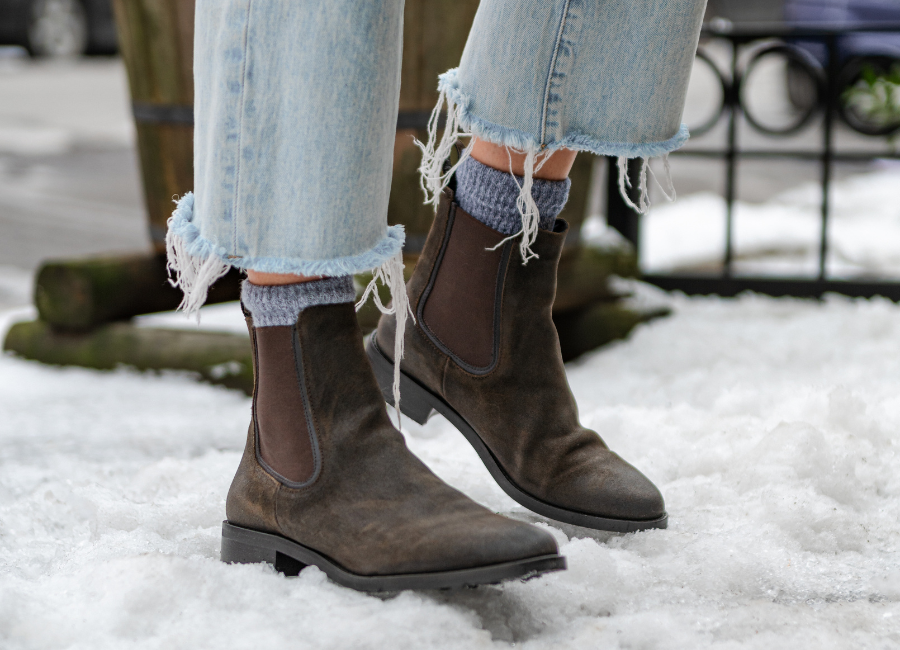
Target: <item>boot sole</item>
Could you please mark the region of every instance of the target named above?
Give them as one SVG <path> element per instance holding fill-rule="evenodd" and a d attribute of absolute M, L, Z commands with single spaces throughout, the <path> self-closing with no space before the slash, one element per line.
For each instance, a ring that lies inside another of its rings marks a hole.
<path fill-rule="evenodd" d="M 526 580 L 545 573 L 567 569 L 565 557 L 557 555 L 547 555 L 473 568 L 447 571 L 376 576 L 359 575 L 349 571 L 327 557 L 307 547 L 280 535 L 253 530 L 224 521 L 222 527 L 221 560 L 227 563 L 267 563 L 274 566 L 276 570 L 288 576 L 296 576 L 305 566 L 316 566 L 337 584 L 363 592 L 390 592 L 406 590 L 444 589 L 492 584 L 515 579 Z"/>
<path fill-rule="evenodd" d="M 433 410 L 445 417 L 471 444 L 498 485 L 513 499 L 523 506 L 536 513 L 557 521 L 597 530 L 626 533 L 650 529 L 666 529 L 668 522 L 667 514 L 651 520 L 633 520 L 602 517 L 554 506 L 528 493 L 518 486 L 505 471 L 479 435 L 452 406 L 401 370 L 400 385 L 401 397 L 400 412 L 420 424 L 425 424 Z M 373 332 L 366 345 L 366 351 L 386 402 L 393 406 L 393 394 L 392 389 L 394 365 L 378 347 Z"/>

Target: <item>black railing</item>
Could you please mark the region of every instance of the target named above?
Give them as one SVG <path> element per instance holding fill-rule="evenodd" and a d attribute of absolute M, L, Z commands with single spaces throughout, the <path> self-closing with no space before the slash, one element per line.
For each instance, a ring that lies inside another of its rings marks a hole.
<path fill-rule="evenodd" d="M 728 41 L 731 51 L 730 62 L 724 72 L 702 46 L 696 56 L 714 71 L 721 85 L 722 100 L 717 112 L 704 124 L 691 128 L 695 139 L 726 120 L 725 146 L 721 147 L 694 146 L 675 152 L 671 156 L 689 156 L 719 159 L 724 162 L 725 237 L 721 271 L 717 273 L 645 273 L 642 279 L 668 290 L 680 290 L 690 294 L 713 294 L 732 296 L 747 290 L 778 296 L 818 297 L 827 292 L 863 297 L 881 295 L 900 302 L 900 279 L 831 279 L 828 273 L 830 193 L 834 164 L 838 162 L 856 162 L 887 158 L 900 159 L 900 154 L 886 147 L 877 151 L 835 150 L 835 125 L 840 120 L 859 133 L 872 137 L 885 137 L 900 130 L 900 123 L 877 125 L 860 122 L 848 109 L 841 95 L 861 68 L 858 60 L 841 58 L 840 39 L 848 34 L 875 32 L 900 32 L 900 22 L 848 26 L 821 25 L 802 27 L 757 24 L 730 28 L 704 28 L 703 37 Z M 820 169 L 821 201 L 817 273 L 815 277 L 752 276 L 734 273 L 734 205 L 736 198 L 736 172 L 739 159 L 786 158 L 818 162 Z M 783 56 L 791 68 L 805 78 L 812 100 L 800 108 L 793 122 L 783 127 L 769 127 L 747 110 L 742 101 L 742 92 L 749 74 L 764 56 Z M 819 149 L 743 148 L 738 143 L 738 124 L 742 116 L 751 129 L 770 138 L 783 138 L 807 129 L 819 114 L 821 118 L 821 139 Z M 614 160 L 609 160 L 606 220 L 640 251 L 640 216 L 619 197 Z M 821 65 L 799 42 L 820 44 L 826 53 L 825 64 Z M 629 161 L 629 174 L 635 182 L 641 161 Z"/>

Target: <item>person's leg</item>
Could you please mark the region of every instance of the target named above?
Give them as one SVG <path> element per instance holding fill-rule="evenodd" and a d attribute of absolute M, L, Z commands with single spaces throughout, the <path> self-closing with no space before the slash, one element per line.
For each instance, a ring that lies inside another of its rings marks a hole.
<path fill-rule="evenodd" d="M 481 2 L 459 67 L 441 75 L 439 85 L 441 96 L 432 119 L 428 142 L 423 145 L 423 181 L 435 206 L 450 175 L 442 166 L 459 135 L 470 133 L 477 139 L 517 150 L 525 157 L 524 176 L 530 179 L 538 154 L 566 149 L 620 157 L 620 170 L 625 159 L 663 156 L 682 145 L 688 138 L 687 128 L 680 123 L 690 72 L 706 2 L 702 0 L 652 0 L 640 3 L 591 0 L 554 0 L 546 3 L 529 0 L 489 0 Z M 538 218 L 535 207 L 523 191 L 523 253 L 525 257 L 535 231 L 530 223 Z M 447 127 L 442 138 L 437 138 L 438 112 L 446 101 L 448 113 Z M 646 164 L 642 173 L 640 210 L 647 209 Z M 628 180 L 622 175 L 620 187 Z"/>
<path fill-rule="evenodd" d="M 400 253 L 403 229 L 387 227 L 386 214 L 398 102 L 403 0 L 357 0 L 305 1 L 197 0 L 195 58 L 195 194 L 182 199 L 169 225 L 169 262 L 184 292 L 187 311 L 200 307 L 210 283 L 232 265 L 248 271 L 241 298 L 251 337 L 254 367 L 253 411 L 244 454 L 227 497 L 221 559 L 231 562 L 269 562 L 288 572 L 313 563 L 343 585 L 369 590 L 447 587 L 496 581 L 565 567 L 551 535 L 536 528 L 495 515 L 439 480 L 406 448 L 402 435 L 390 423 L 379 387 L 366 358 L 354 309 L 353 273 L 371 269 L 390 282 L 399 314 L 406 314 Z"/>
<path fill-rule="evenodd" d="M 518 502 L 547 517 L 594 528 L 623 531 L 667 525 L 663 496 L 646 477 L 611 451 L 597 434 L 580 426 L 575 401 L 569 389 L 551 316 L 556 286 L 556 269 L 568 225 L 555 219 L 575 150 L 629 158 L 665 155 L 688 138 L 680 118 L 706 0 L 650 0 L 638 4 L 619 0 L 482 0 L 459 68 L 440 76 L 441 96 L 423 152 L 423 182 L 439 210 L 407 291 L 418 321 L 406 334 L 406 356 L 401 360 L 403 396 L 400 409 L 422 423 L 434 410 L 444 415 L 470 440 L 499 484 Z M 396 365 L 389 349 L 396 322 L 386 315 L 367 349 L 380 382 L 389 382 Z M 444 160 L 461 133 L 472 133 L 474 141 L 454 167 L 443 169 Z M 445 101 L 449 107 L 444 137 L 437 138 L 438 112 Z"/>

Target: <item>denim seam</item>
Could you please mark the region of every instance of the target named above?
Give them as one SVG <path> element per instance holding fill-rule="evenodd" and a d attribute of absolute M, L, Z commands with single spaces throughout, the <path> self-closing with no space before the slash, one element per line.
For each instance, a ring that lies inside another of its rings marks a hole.
<path fill-rule="evenodd" d="M 545 139 L 546 135 L 547 113 L 550 95 L 551 83 L 555 72 L 560 45 L 566 26 L 566 21 L 571 0 L 565 0 L 565 4 L 562 11 L 560 19 L 560 23 L 552 56 L 546 79 L 541 121 L 540 146 L 542 150 L 546 145 Z"/>
<path fill-rule="evenodd" d="M 238 119 L 238 138 L 236 156 L 235 188 L 232 209 L 234 215 L 233 224 L 232 250 L 238 252 L 238 222 L 241 216 L 238 211 L 240 190 L 241 164 L 242 159 L 241 155 L 244 130 L 244 120 L 246 97 L 245 91 L 247 80 L 246 76 L 247 62 L 249 54 L 249 34 L 253 0 L 247 0 L 247 18 L 243 36 L 243 54 L 241 64 L 241 94 L 240 113 Z"/>

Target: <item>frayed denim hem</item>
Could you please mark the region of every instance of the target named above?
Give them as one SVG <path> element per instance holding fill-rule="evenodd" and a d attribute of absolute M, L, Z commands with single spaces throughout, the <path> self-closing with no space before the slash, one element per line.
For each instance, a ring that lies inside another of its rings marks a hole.
<path fill-rule="evenodd" d="M 372 248 L 360 254 L 327 260 L 300 260 L 293 258 L 255 257 L 239 257 L 230 255 L 226 249 L 201 236 L 199 228 L 193 221 L 194 194 L 188 192 L 177 203 L 176 208 L 168 221 L 167 246 L 168 265 L 172 285 L 182 289 L 185 297 L 178 308 L 190 314 L 197 311 L 205 302 L 209 288 L 232 267 L 266 273 L 291 274 L 314 276 L 320 275 L 329 276 L 353 275 L 382 267 L 391 260 L 400 257 L 405 239 L 404 227 L 400 225 L 388 227 L 385 237 Z"/>
<path fill-rule="evenodd" d="M 266 273 L 293 274 L 311 276 L 329 276 L 352 275 L 369 271 L 378 267 L 401 252 L 405 241 L 404 225 L 388 226 L 386 236 L 374 247 L 361 254 L 328 260 L 299 260 L 287 258 L 244 258 L 228 260 L 234 267 Z"/>
<path fill-rule="evenodd" d="M 205 303 L 210 287 L 232 267 L 268 273 L 335 276 L 351 275 L 373 270 L 373 277 L 356 306 L 358 311 L 371 295 L 379 311 L 396 316 L 396 330 L 394 351 L 395 364 L 393 395 L 396 404 L 400 403 L 399 380 L 400 359 L 404 356 L 404 331 L 408 316 L 414 320 L 404 282 L 402 250 L 406 234 L 402 225 L 388 226 L 386 236 L 372 248 L 360 254 L 328 260 L 301 260 L 285 258 L 255 258 L 231 256 L 224 247 L 217 246 L 200 235 L 199 229 L 193 222 L 194 194 L 189 192 L 179 200 L 169 221 L 166 240 L 168 268 L 170 272 L 170 284 L 181 289 L 185 296 L 178 308 L 188 314 L 196 313 L 199 322 L 199 309 Z M 389 288 L 393 302 L 387 306 L 383 304 L 375 287 L 379 281 Z M 400 425 L 400 413 L 398 408 L 398 429 Z"/>
<path fill-rule="evenodd" d="M 575 133 L 546 146 L 533 134 L 499 125 L 475 116 L 470 110 L 471 99 L 460 90 L 458 80 L 458 69 L 454 68 L 440 75 L 438 89 L 456 108 L 460 130 L 489 142 L 524 152 L 532 151 L 549 152 L 564 148 L 579 151 L 589 152 L 598 155 L 629 158 L 646 158 L 659 157 L 678 149 L 686 143 L 690 136 L 687 124 L 682 124 L 677 133 L 667 140 L 644 143 L 619 143 L 605 142 L 586 134 Z"/>
<path fill-rule="evenodd" d="M 266 273 L 293 274 L 311 276 L 321 275 L 328 276 L 353 275 L 375 269 L 402 251 L 405 240 L 404 225 L 388 226 L 386 236 L 372 248 L 360 254 L 327 260 L 300 260 L 293 258 L 259 257 L 238 257 L 229 255 L 226 249 L 202 237 L 198 228 L 193 222 L 194 194 L 188 192 L 177 202 L 177 206 L 168 222 L 169 236 L 181 239 L 186 255 L 204 260 L 214 257 L 226 266 Z"/>
<path fill-rule="evenodd" d="M 664 141 L 645 143 L 616 143 L 604 142 L 586 134 L 575 133 L 551 144 L 542 143 L 534 134 L 496 124 L 473 115 L 470 98 L 459 89 L 457 68 L 439 75 L 439 98 L 429 120 L 427 143 L 416 142 L 423 154 L 420 169 L 420 182 L 428 203 L 437 207 L 442 192 L 457 169 L 470 156 L 472 140 L 456 163 L 448 168 L 445 163 L 459 137 L 474 136 L 525 154 L 523 181 L 516 204 L 522 220 L 522 230 L 502 241 L 521 236 L 519 244 L 523 265 L 536 256 L 531 249 L 539 228 L 539 210 L 531 194 L 534 175 L 546 160 L 545 154 L 564 148 L 601 155 L 618 157 L 619 188 L 624 201 L 639 213 L 645 213 L 649 208 L 648 176 L 656 178 L 648 163 L 648 158 L 661 156 L 664 163 L 668 189 L 656 180 L 664 194 L 670 201 L 676 199 L 668 159 L 668 153 L 682 146 L 690 136 L 686 125 L 682 125 L 674 136 Z M 631 186 L 627 165 L 627 159 L 642 158 L 637 190 L 637 203 L 633 201 L 628 190 Z M 446 104 L 447 118 L 442 137 L 437 137 L 441 111 Z"/>

